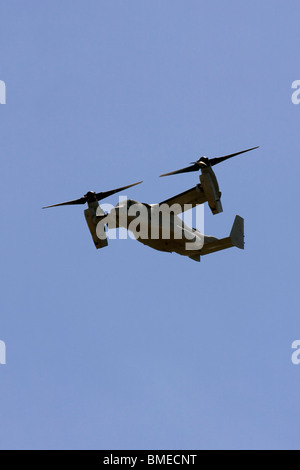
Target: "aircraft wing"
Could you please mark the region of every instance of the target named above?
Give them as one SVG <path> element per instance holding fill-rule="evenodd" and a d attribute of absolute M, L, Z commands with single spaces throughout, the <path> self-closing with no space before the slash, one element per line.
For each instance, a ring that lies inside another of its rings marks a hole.
<path fill-rule="evenodd" d="M 200 184 L 186 191 L 161 202 L 159 205 L 165 204 L 172 208 L 172 209 L 176 215 L 192 208 L 200 204 L 204 203 L 208 200 Z M 187 205 L 187 207 L 183 206 Z"/>

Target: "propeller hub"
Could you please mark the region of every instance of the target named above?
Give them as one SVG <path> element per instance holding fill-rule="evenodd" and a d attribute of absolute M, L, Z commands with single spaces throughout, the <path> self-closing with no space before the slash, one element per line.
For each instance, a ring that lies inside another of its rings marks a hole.
<path fill-rule="evenodd" d="M 209 167 L 210 165 L 210 161 L 208 157 L 202 156 L 204 157 L 201 157 L 198 161 L 198 165 L 199 163 L 200 167 Z"/>
<path fill-rule="evenodd" d="M 97 201 L 96 193 L 92 191 L 90 191 L 86 193 L 84 197 L 85 197 L 88 203 L 94 202 Z"/>

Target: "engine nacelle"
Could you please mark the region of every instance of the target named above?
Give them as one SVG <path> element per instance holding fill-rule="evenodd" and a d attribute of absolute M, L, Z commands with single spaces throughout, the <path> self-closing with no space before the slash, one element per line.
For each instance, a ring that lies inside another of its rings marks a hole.
<path fill-rule="evenodd" d="M 221 194 L 216 176 L 211 167 L 208 167 L 201 169 L 202 175 L 201 173 L 200 177 L 201 186 L 204 192 L 208 202 L 210 208 L 213 214 L 217 214 L 223 212 L 222 205 L 220 200 Z"/>
<path fill-rule="evenodd" d="M 104 215 L 104 211 L 99 206 L 98 202 L 92 202 L 88 204 L 89 208 L 84 211 L 85 218 L 94 242 L 96 248 L 99 249 L 108 246 L 108 243 L 105 231 L 105 225 L 103 225 L 103 233 L 100 239 L 98 236 L 96 229 L 97 229 L 97 225 L 99 221 L 99 215 Z"/>

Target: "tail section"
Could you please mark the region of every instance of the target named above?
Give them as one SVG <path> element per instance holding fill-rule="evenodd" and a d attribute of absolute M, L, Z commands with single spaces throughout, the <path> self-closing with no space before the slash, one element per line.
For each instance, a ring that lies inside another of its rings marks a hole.
<path fill-rule="evenodd" d="M 204 245 L 201 251 L 200 250 L 200 255 L 204 255 L 212 253 L 218 251 L 233 247 L 237 247 L 244 250 L 244 219 L 237 215 L 233 224 L 230 236 L 222 239 L 219 239 L 211 237 L 205 237 Z"/>

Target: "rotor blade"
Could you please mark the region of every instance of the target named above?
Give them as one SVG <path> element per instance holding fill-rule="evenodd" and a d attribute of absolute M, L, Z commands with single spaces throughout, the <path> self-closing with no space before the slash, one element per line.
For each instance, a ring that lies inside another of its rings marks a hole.
<path fill-rule="evenodd" d="M 109 196 L 121 191 L 129 188 L 142 183 L 142 181 L 129 185 L 119 188 L 112 190 L 109 191 L 96 193 L 96 198 L 98 201 L 103 199 L 109 197 Z"/>
<path fill-rule="evenodd" d="M 256 147 L 244 150 L 239 152 L 224 156 L 210 159 L 209 160 L 210 165 L 213 166 L 217 164 L 233 157 L 239 155 L 253 150 L 259 148 L 259 146 Z"/>
<path fill-rule="evenodd" d="M 44 209 L 54 207 L 62 206 L 66 205 L 70 205 L 85 204 L 87 200 L 87 198 L 86 197 L 82 197 L 82 198 L 74 200 L 73 200 L 66 202 L 57 204 L 44 207 L 42 208 Z"/>
<path fill-rule="evenodd" d="M 110 191 L 97 193 L 93 193 L 95 200 L 101 200 L 113 194 L 131 187 L 142 183 L 142 181 L 130 185 L 115 189 Z M 54 207 L 69 205 L 85 204 L 88 200 L 89 193 L 86 195 L 78 199 L 69 201 L 67 202 L 57 204 L 44 207 L 42 208 L 44 209 Z"/>
<path fill-rule="evenodd" d="M 175 171 L 160 175 L 160 177 L 161 177 L 178 174 L 184 173 L 188 172 L 199 171 L 200 167 L 199 165 L 195 163 L 194 165 Z"/>

